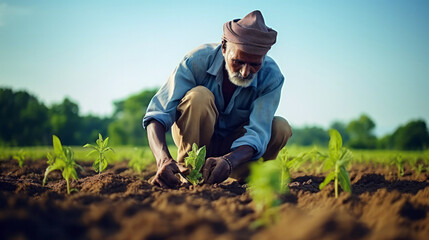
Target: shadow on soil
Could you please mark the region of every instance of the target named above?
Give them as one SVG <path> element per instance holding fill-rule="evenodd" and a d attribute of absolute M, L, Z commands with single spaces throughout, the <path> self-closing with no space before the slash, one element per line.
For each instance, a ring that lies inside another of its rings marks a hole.
<path fill-rule="evenodd" d="M 408 180 L 387 181 L 383 175 L 377 174 L 366 174 L 361 177 L 356 183 L 352 185 L 353 193 L 359 195 L 366 192 L 373 193 L 380 189 L 385 189 L 390 192 L 396 190 L 402 193 L 407 193 L 416 194 L 420 190 L 425 188 L 429 185 L 427 182 L 423 182 Z"/>

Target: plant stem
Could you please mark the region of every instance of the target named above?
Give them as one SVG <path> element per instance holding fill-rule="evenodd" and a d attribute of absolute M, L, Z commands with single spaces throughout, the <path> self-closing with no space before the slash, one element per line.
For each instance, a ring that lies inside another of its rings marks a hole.
<path fill-rule="evenodd" d="M 102 154 L 100 150 L 99 157 L 99 176 L 101 174 L 101 170 L 102 160 Z"/>
<path fill-rule="evenodd" d="M 339 171 L 339 167 L 336 163 L 335 168 L 335 179 L 334 183 L 335 191 L 335 198 L 338 198 L 338 177 Z"/>
<path fill-rule="evenodd" d="M 70 194 L 70 190 L 69 181 L 70 180 L 66 179 L 67 187 L 67 193 Z"/>

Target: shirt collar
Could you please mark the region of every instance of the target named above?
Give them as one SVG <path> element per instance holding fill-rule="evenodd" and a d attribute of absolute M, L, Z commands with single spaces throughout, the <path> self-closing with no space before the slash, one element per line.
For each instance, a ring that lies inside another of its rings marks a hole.
<path fill-rule="evenodd" d="M 224 57 L 221 50 L 221 44 L 214 49 L 215 55 L 214 59 L 212 63 L 212 64 L 207 71 L 207 73 L 212 75 L 215 76 L 218 81 L 223 81 L 223 72 L 222 72 L 224 64 L 225 64 Z M 258 76 L 259 71 L 254 78 L 254 79 L 249 86 L 250 87 L 252 87 L 257 88 Z"/>

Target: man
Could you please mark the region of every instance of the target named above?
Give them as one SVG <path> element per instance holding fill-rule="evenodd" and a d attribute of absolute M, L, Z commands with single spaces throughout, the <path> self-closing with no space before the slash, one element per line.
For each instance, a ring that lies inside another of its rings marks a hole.
<path fill-rule="evenodd" d="M 243 18 L 224 23 L 222 41 L 221 45 L 211 44 L 201 46 L 187 54 L 151 101 L 143 120 L 143 126 L 147 129 L 149 144 L 157 162 L 158 171 L 152 181 L 157 186 L 172 188 L 181 183 L 175 174 L 186 171 L 182 164 L 193 143 L 207 148 L 207 158 L 202 171 L 204 182 L 210 184 L 222 182 L 229 177 L 245 178 L 247 163 L 262 157 L 266 160 L 275 159 L 278 153 L 293 133 L 287 121 L 280 117 L 274 117 L 280 98 L 284 78 L 275 62 L 265 54 L 276 41 L 277 32 L 266 26 L 261 11 L 253 11 Z M 166 144 L 165 133 L 171 128 L 174 141 L 178 148 L 177 162 L 172 158 Z"/>

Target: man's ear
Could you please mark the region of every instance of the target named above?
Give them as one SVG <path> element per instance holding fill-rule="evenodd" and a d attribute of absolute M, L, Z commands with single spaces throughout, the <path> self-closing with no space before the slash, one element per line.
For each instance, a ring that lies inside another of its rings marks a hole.
<path fill-rule="evenodd" d="M 222 53 L 225 54 L 226 52 L 226 40 L 222 40 L 222 44 L 221 49 L 222 47 Z"/>

